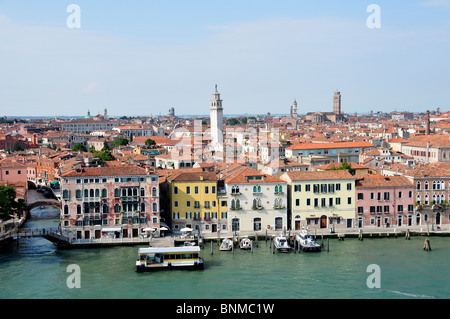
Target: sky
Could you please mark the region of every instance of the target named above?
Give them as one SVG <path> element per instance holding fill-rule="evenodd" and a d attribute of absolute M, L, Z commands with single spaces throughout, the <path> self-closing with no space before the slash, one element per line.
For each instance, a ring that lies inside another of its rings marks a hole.
<path fill-rule="evenodd" d="M 223 100 L 224 114 L 273 114 L 288 113 L 295 98 L 300 113 L 332 110 L 333 92 L 341 91 L 343 113 L 356 113 L 404 111 L 422 112 L 439 108 L 444 111 L 450 110 L 450 0 L 347 0 L 343 1 L 265 0 L 135 0 L 123 1 L 89 0 L 0 0 L 0 116 L 84 116 L 89 110 L 92 115 L 101 114 L 106 107 L 111 116 L 145 116 L 166 115 L 173 106 L 177 115 L 208 115 L 210 102 L 216 84 Z M 370 4 L 376 4 L 380 11 L 367 10 Z M 67 10 L 70 4 L 78 5 L 79 11 Z M 368 21 L 377 23 L 378 28 L 369 28 Z M 71 28 L 73 22 L 79 23 L 76 28 Z"/>

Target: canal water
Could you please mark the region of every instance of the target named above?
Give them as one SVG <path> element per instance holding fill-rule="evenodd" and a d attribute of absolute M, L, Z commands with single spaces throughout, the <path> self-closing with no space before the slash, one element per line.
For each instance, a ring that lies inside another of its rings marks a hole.
<path fill-rule="evenodd" d="M 135 273 L 134 268 L 138 246 L 68 250 L 58 250 L 53 244 L 42 238 L 22 239 L 18 244 L 14 243 L 5 251 L 0 254 L 0 298 L 5 299 L 144 299 L 327 299 L 445 299 L 450 297 L 450 278 L 448 274 L 450 262 L 450 238 L 431 237 L 431 252 L 423 251 L 424 237 L 414 237 L 409 240 L 400 238 L 366 239 L 362 241 L 348 238 L 343 241 L 330 240 L 330 250 L 319 253 L 307 253 L 273 254 L 268 243 L 260 240 L 253 252 L 236 249 L 233 253 L 220 251 L 215 243 L 212 255 L 209 242 L 201 252 L 201 256 L 205 261 L 205 269 L 201 271 L 165 271 L 153 273 Z M 27 228 L 48 228 L 58 226 L 58 219 L 31 219 L 25 224 Z M 72 273 L 67 267 L 74 264 L 80 267 L 80 288 L 68 288 L 67 280 Z M 379 273 L 380 288 L 368 288 L 367 280 Z M 378 272 L 368 271 L 369 265 L 378 265 Z"/>

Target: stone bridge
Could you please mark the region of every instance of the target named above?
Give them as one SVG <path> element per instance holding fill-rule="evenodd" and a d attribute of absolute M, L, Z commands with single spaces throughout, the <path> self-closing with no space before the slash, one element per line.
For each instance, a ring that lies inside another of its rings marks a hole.
<path fill-rule="evenodd" d="M 30 210 L 37 207 L 44 206 L 53 206 L 57 208 L 61 209 L 61 202 L 56 199 L 50 198 L 46 198 L 45 196 L 38 192 L 34 190 L 29 190 L 27 194 L 27 200 L 26 200 L 29 210 Z"/>

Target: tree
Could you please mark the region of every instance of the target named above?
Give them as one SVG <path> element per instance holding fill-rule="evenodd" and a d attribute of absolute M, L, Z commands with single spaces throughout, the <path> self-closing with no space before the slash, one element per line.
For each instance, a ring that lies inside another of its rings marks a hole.
<path fill-rule="evenodd" d="M 99 159 L 99 160 L 104 162 L 107 161 L 114 161 L 115 159 L 111 152 L 111 150 L 107 147 L 103 147 L 102 150 L 98 151 L 94 151 L 93 154 L 94 157 Z"/>
<path fill-rule="evenodd" d="M 148 139 L 145 141 L 145 145 L 149 146 L 154 145 L 157 143 L 153 140 L 149 138 L 150 139 Z"/>
<path fill-rule="evenodd" d="M 128 139 L 122 138 L 118 138 L 114 140 L 112 144 L 114 148 L 124 145 L 128 145 L 129 141 Z"/>
<path fill-rule="evenodd" d="M 333 166 L 335 167 L 330 168 L 330 170 L 348 170 L 350 174 L 354 175 L 355 173 L 355 171 L 352 167 L 351 163 L 347 162 L 342 162 L 341 166 L 337 167 Z"/>
<path fill-rule="evenodd" d="M 14 187 L 8 186 L 0 186 L 0 219 L 4 221 L 13 218 L 15 214 L 23 210 L 27 209 L 27 205 L 23 199 L 15 200 L 16 196 L 16 192 Z"/>
<path fill-rule="evenodd" d="M 83 143 L 77 143 L 77 145 L 76 143 L 72 149 L 72 151 L 77 152 L 81 151 L 82 152 L 86 152 L 88 151 L 86 147 Z"/>
<path fill-rule="evenodd" d="M 227 120 L 230 125 L 235 125 L 240 123 L 238 119 L 235 118 L 231 118 Z"/>

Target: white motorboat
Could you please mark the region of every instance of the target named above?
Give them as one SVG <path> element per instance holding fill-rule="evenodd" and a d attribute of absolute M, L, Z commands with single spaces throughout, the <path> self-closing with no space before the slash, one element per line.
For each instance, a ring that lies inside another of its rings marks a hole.
<path fill-rule="evenodd" d="M 312 235 L 309 234 L 308 230 L 301 230 L 295 237 L 295 239 L 301 250 L 307 252 L 320 252 L 321 250 L 321 245 L 315 242 Z"/>
<path fill-rule="evenodd" d="M 252 248 L 252 241 L 248 238 L 243 238 L 240 243 L 240 249 L 248 250 Z"/>
<path fill-rule="evenodd" d="M 231 239 L 227 238 L 224 238 L 219 248 L 220 251 L 228 251 L 232 250 L 233 246 L 233 243 Z"/>
<path fill-rule="evenodd" d="M 287 240 L 284 236 L 278 235 L 280 236 L 275 237 L 273 241 L 274 248 L 279 252 L 290 252 L 291 248 Z"/>

